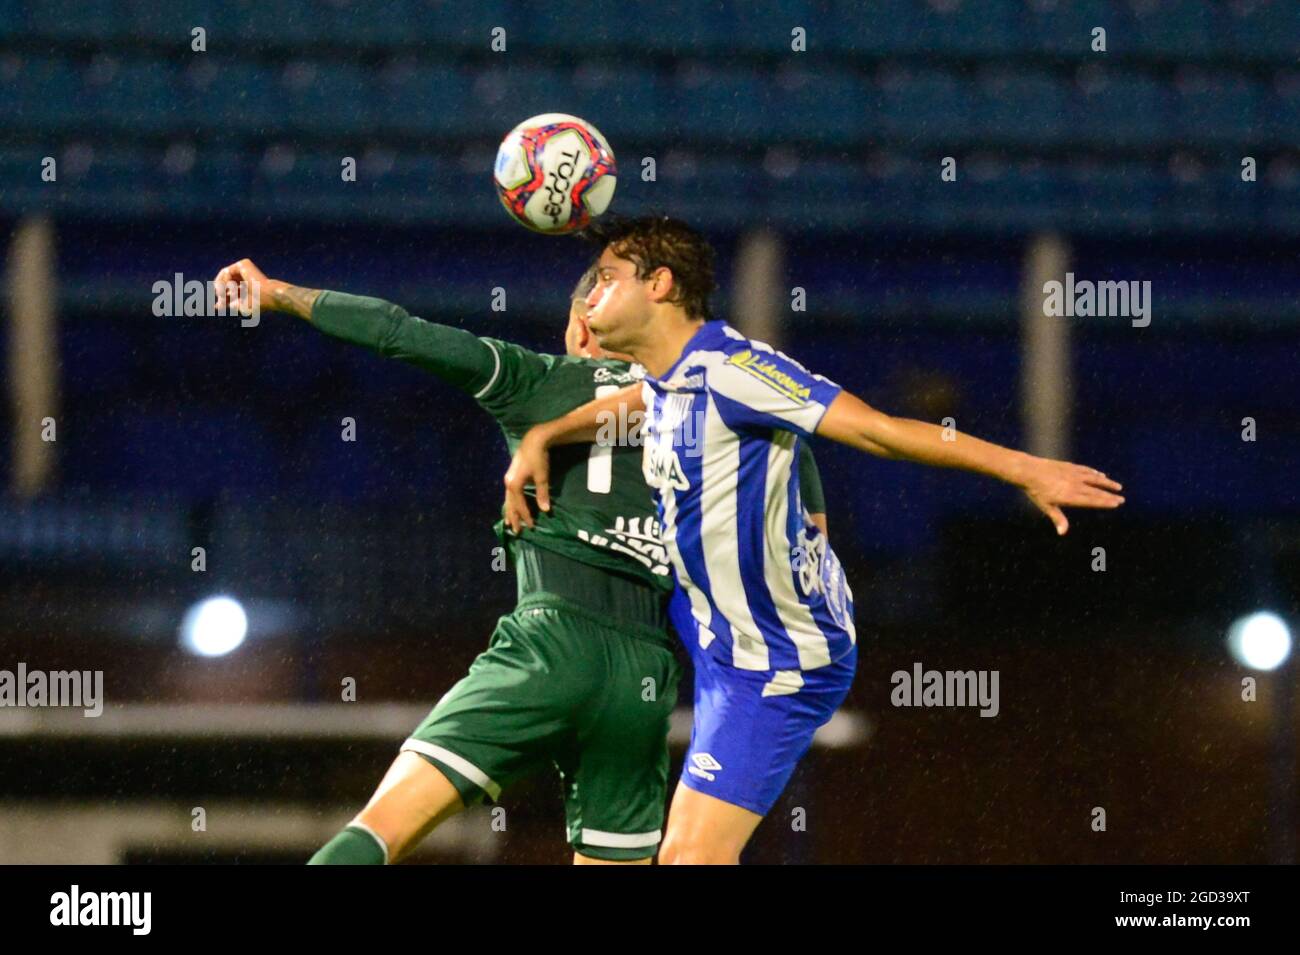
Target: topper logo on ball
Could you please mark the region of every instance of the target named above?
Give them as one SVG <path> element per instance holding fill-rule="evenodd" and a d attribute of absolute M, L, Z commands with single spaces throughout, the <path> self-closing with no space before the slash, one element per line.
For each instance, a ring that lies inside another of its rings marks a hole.
<path fill-rule="evenodd" d="M 560 225 L 560 215 L 566 211 L 565 200 L 576 169 L 579 152 L 575 150 L 559 154 L 564 158 L 548 175 L 549 181 L 547 185 L 548 197 L 544 210 L 547 215 L 551 216 L 553 224 Z"/>

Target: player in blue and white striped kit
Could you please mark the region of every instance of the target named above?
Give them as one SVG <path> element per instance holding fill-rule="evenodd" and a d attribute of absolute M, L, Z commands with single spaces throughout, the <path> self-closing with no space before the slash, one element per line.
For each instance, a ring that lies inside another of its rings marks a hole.
<path fill-rule="evenodd" d="M 695 669 L 695 721 L 682 784 L 762 817 L 772 808 L 819 726 L 828 721 L 849 691 L 856 663 L 852 594 L 839 561 L 802 506 L 798 469 L 799 442 L 811 435 L 840 388 L 764 345 L 750 341 L 719 320 L 703 324 L 667 373 L 645 379 L 642 397 L 646 407 L 643 472 L 658 494 L 663 533 L 687 607 L 677 604 L 673 623 L 692 653 Z"/>
<path fill-rule="evenodd" d="M 748 340 L 722 321 L 710 321 L 708 297 L 713 288 L 712 250 L 698 233 L 676 220 L 657 217 L 619 221 L 602 229 L 597 284 L 587 299 L 590 327 L 603 348 L 632 355 L 647 371 L 644 381 L 531 430 L 521 443 L 506 478 L 505 518 L 512 527 L 531 523 L 524 487 L 534 483 L 539 508 L 549 508 L 547 448 L 576 441 L 644 441 L 643 473 L 657 491 L 664 537 L 679 585 L 673 620 L 694 657 L 696 673 L 693 735 L 660 852 L 660 862 L 735 862 L 762 817 L 771 809 L 819 726 L 828 721 L 847 693 L 857 664 L 852 595 L 839 562 L 802 507 L 797 469 L 798 443 L 815 433 L 877 455 L 976 471 L 1018 485 L 1063 535 L 1068 527 L 1061 506 L 1112 508 L 1123 502 L 1118 484 L 1093 468 L 1031 456 L 923 422 L 887 416 L 768 346 Z M 625 433 L 610 434 L 611 425 L 629 425 Z M 630 429 L 643 415 L 644 431 Z"/>

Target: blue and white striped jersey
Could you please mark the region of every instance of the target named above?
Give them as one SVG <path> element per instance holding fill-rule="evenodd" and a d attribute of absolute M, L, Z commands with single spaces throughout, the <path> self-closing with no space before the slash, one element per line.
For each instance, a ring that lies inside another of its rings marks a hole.
<path fill-rule="evenodd" d="M 647 482 L 657 490 L 663 535 L 680 586 L 687 597 L 699 647 L 742 670 L 773 671 L 792 685 L 771 692 L 793 692 L 803 682 L 799 672 L 826 666 L 850 652 L 855 640 L 852 598 L 841 564 L 803 508 L 798 477 L 799 442 L 812 434 L 840 387 L 762 343 L 750 341 L 722 321 L 710 321 L 693 336 L 677 363 L 661 378 L 646 377 L 642 387 L 647 409 L 643 466 Z"/>

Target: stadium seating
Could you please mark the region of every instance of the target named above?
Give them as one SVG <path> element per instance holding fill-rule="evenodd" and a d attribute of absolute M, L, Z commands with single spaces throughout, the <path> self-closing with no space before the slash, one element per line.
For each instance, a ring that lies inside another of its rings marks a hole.
<path fill-rule="evenodd" d="M 1300 147 L 1300 34 L 1291 2 L 910 0 L 685 4 L 669 24 L 635 6 L 577 0 L 566 17 L 531 17 L 521 0 L 486 0 L 467 9 L 429 0 L 397 0 L 381 18 L 357 0 L 44 0 L 0 0 L 0 219 L 41 211 L 59 216 L 64 328 L 69 426 L 79 430 L 62 461 L 68 486 L 210 494 L 224 488 L 304 487 L 339 500 L 429 494 L 424 462 L 437 455 L 440 494 L 493 504 L 476 471 L 451 453 L 469 416 L 437 417 L 444 395 L 422 374 L 267 319 L 259 330 L 151 317 L 148 290 L 159 274 L 206 278 L 222 264 L 196 236 L 215 229 L 232 254 L 269 252 L 304 281 L 386 295 L 430 317 L 513 337 L 554 349 L 577 247 L 524 234 L 500 212 L 487 172 L 500 135 L 528 114 L 561 109 L 592 119 L 613 142 L 620 162 L 619 212 L 673 211 L 720 238 L 725 276 L 734 235 L 764 225 L 786 235 L 789 284 L 806 286 L 817 325 L 870 330 L 871 348 L 846 353 L 831 340 L 800 341 L 809 363 L 873 389 L 890 368 L 910 361 L 948 374 L 983 433 L 1014 441 L 1015 313 L 1025 234 L 1055 228 L 1078 244 L 1079 269 L 1122 278 L 1135 264 L 1087 258 L 1090 236 L 1151 250 L 1139 270 L 1156 281 L 1163 323 L 1235 322 L 1264 329 L 1293 318 L 1294 270 L 1234 260 L 1228 242 L 1215 274 L 1179 271 L 1187 235 L 1291 243 L 1300 235 L 1300 173 L 1289 153 Z M 1084 380 L 1132 361 L 1125 375 L 1154 383 L 1195 418 L 1200 376 L 1217 374 L 1212 356 L 1117 350 L 1094 368 L 1083 358 Z M 1130 408 L 1114 406 L 1112 419 L 1136 422 L 1122 433 L 1080 436 L 1087 448 L 1166 440 Z M 971 502 L 964 485 L 931 493 L 908 480 L 908 507 L 939 516 Z M 915 545 L 909 523 L 863 490 L 880 542 Z M 368 457 L 338 441 L 336 417 L 364 413 Z M 922 327 L 992 337 L 949 350 Z M 508 315 L 488 309 L 490 291 L 509 286 Z M 1168 491 L 1169 503 L 1207 502 L 1182 484 Z M 958 183 L 939 178 L 943 157 L 958 159 Z M 1091 52 L 1092 27 L 1107 28 L 1107 53 Z M 1240 180 L 1244 155 L 1258 159 L 1257 182 Z M 495 26 L 506 30 L 507 56 L 489 48 Z M 1199 420 L 1176 437 L 1193 444 L 1209 425 Z M 40 178 L 46 156 L 58 160 L 57 183 Z M 120 402 L 122 418 L 109 430 L 106 401 Z M 794 28 L 805 29 L 807 53 L 791 50 Z M 205 52 L 190 48 L 195 27 L 205 30 Z M 1215 380 L 1261 380 L 1240 368 Z M 356 161 L 355 182 L 343 175 L 345 157 Z M 1240 403 L 1268 404 L 1268 388 Z"/>

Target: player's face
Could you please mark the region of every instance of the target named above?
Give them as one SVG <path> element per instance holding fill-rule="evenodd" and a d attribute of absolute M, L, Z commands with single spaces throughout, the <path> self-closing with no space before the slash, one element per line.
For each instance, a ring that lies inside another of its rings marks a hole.
<path fill-rule="evenodd" d="M 587 323 L 602 347 L 607 351 L 630 352 L 641 341 L 644 329 L 651 315 L 651 300 L 648 295 L 649 281 L 637 278 L 635 262 L 616 256 L 607 248 L 598 260 L 597 282 L 585 302 L 588 308 Z"/>
<path fill-rule="evenodd" d="M 571 356 L 593 358 L 604 358 L 603 352 L 587 324 L 588 309 L 584 300 L 574 299 L 571 303 L 571 307 L 565 334 L 566 353 Z"/>

